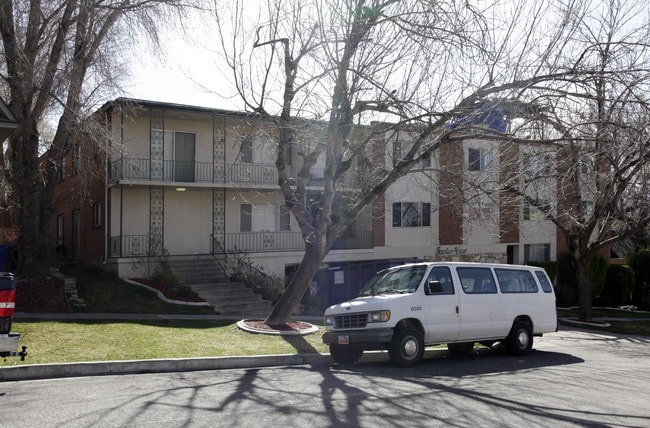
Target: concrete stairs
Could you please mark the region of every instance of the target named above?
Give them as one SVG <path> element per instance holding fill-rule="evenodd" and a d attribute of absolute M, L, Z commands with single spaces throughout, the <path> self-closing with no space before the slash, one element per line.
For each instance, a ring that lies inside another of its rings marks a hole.
<path fill-rule="evenodd" d="M 179 283 L 191 287 L 196 294 L 211 305 L 215 311 L 223 315 L 233 315 L 265 317 L 271 312 L 271 302 L 262 299 L 260 295 L 254 293 L 251 288 L 247 287 L 242 282 L 231 282 L 215 259 L 211 256 L 201 257 L 176 258 L 168 260 L 171 271 L 179 278 Z"/>

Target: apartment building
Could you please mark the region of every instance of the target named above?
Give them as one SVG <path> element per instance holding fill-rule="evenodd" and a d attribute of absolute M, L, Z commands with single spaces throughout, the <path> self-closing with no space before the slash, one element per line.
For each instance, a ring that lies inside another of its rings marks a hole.
<path fill-rule="evenodd" d="M 93 147 L 82 138 L 60 166 L 60 181 L 56 191 L 51 236 L 59 257 L 102 265 L 123 277 L 140 276 L 133 263 L 151 251 L 165 250 L 169 257 L 190 260 L 239 251 L 270 273 L 289 276 L 302 259 L 303 241 L 295 221 L 284 207 L 275 166 L 276 127 L 253 114 L 166 103 L 120 98 L 105 104 L 96 114 L 109 132 L 105 147 Z M 425 159 L 362 213 L 348 232 L 337 241 L 313 283 L 312 293 L 318 294 L 328 303 L 353 297 L 366 279 L 378 269 L 415 260 L 444 260 L 518 262 L 555 259 L 558 249 L 556 228 L 534 209 L 522 206 L 498 190 L 498 183 L 512 179 L 525 186 L 526 177 L 518 173 L 523 162 L 529 174 L 555 166 L 552 158 L 530 150 L 485 139 L 469 138 L 461 144 L 445 146 L 430 159 Z M 374 144 L 373 160 L 388 168 L 412 143 L 407 132 L 397 132 Z M 290 168 L 299 168 L 301 160 L 298 152 L 320 142 L 325 132 L 318 122 L 301 123 L 297 144 L 289 150 Z M 323 164 L 318 162 L 312 171 L 307 191 L 316 194 L 322 190 Z M 552 181 L 542 190 L 550 201 L 555 195 Z M 354 173 L 345 179 L 348 186 L 355 187 Z M 473 190 L 479 182 L 481 191 Z"/>

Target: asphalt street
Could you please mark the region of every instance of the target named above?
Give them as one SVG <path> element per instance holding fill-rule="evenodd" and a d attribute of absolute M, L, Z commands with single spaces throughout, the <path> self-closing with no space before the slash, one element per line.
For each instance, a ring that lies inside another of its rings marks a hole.
<path fill-rule="evenodd" d="M 64 426 L 68 427 L 159 426 L 276 426 L 311 427 L 384 426 L 407 427 L 451 426 L 602 427 L 650 427 L 650 411 L 646 394 L 650 387 L 650 338 L 610 334 L 563 328 L 559 332 L 536 338 L 533 352 L 524 357 L 515 357 L 483 348 L 464 358 L 451 358 L 445 349 L 429 349 L 421 366 L 409 368 L 391 366 L 385 353 L 370 353 L 353 365 L 336 365 L 325 359 L 276 365 L 270 361 L 248 360 L 249 367 L 177 372 L 12 381 L 0 382 L 0 420 L 4 426 Z"/>

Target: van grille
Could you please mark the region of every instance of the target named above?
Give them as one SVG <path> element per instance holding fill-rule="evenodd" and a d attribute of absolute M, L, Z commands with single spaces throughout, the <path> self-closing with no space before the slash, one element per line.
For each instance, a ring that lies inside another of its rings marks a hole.
<path fill-rule="evenodd" d="M 334 316 L 333 318 L 334 324 L 334 329 L 359 328 L 365 328 L 367 324 L 368 314 L 366 313 L 357 313 L 355 314 L 350 314 Z"/>

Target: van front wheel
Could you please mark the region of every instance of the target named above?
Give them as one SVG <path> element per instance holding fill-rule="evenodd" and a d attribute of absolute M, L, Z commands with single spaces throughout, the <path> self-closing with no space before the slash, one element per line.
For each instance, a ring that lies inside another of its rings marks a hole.
<path fill-rule="evenodd" d="M 424 341 L 422 335 L 418 330 L 410 328 L 406 328 L 398 331 L 394 334 L 389 351 L 389 358 L 394 364 L 405 367 L 415 366 L 421 362 L 424 354 Z"/>
<path fill-rule="evenodd" d="M 510 332 L 505 341 L 506 346 L 509 352 L 515 355 L 520 356 L 526 355 L 532 348 L 533 340 L 532 330 L 529 324 L 521 321 L 516 321 L 514 324 Z"/>

